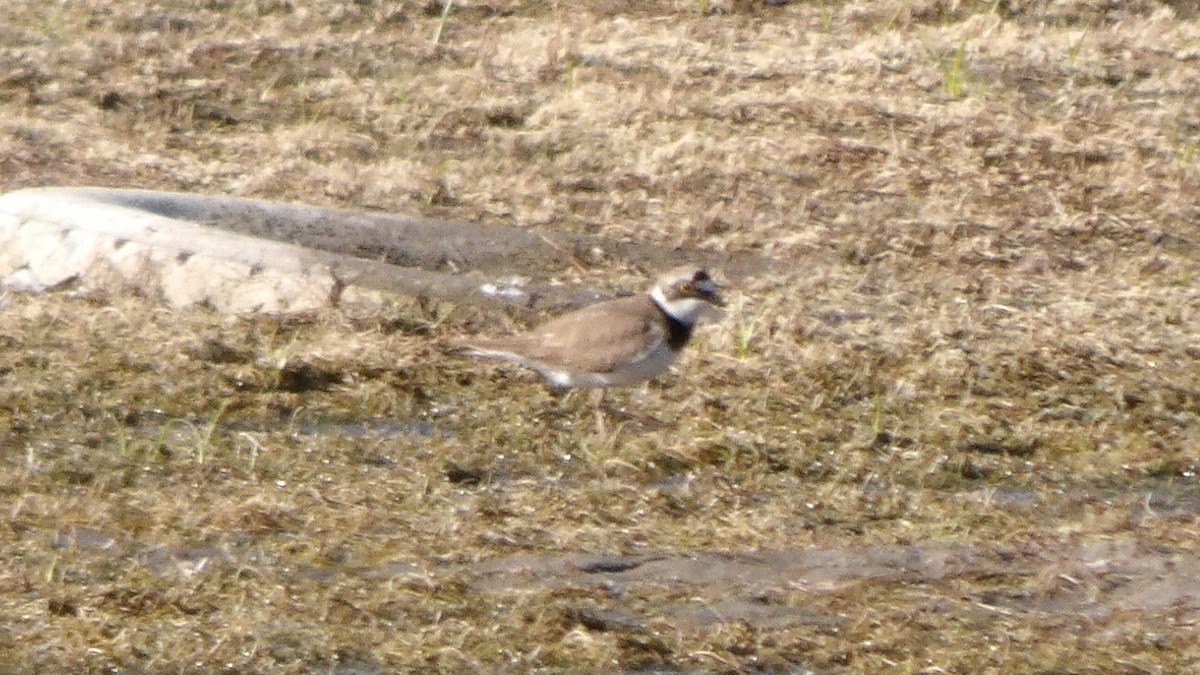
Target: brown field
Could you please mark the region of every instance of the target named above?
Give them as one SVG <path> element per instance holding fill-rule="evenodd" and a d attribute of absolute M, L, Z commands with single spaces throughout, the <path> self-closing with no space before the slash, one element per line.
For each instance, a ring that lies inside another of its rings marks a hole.
<path fill-rule="evenodd" d="M 559 397 L 521 370 L 442 357 L 438 340 L 517 329 L 520 316 L 400 298 L 373 317 L 332 310 L 305 317 L 226 317 L 201 308 L 175 310 L 134 292 L 0 295 L 0 672 L 768 671 L 954 673 L 1196 671 L 1200 665 L 1200 31 L 1195 2 L 729 1 L 527 3 L 496 1 L 440 3 L 223 0 L 156 2 L 13 0 L 0 7 L 0 190 L 64 183 L 183 190 L 444 217 L 769 256 L 779 269 L 733 279 L 731 315 L 700 332 L 694 349 L 670 375 L 612 396 L 626 411 L 607 438 L 594 434 L 587 395 Z M 603 259 L 560 274 L 563 279 L 634 290 L 656 271 Z"/>

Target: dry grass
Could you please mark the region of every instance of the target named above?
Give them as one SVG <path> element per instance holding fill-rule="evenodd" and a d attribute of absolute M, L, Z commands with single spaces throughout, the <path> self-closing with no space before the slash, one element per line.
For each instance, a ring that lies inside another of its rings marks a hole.
<path fill-rule="evenodd" d="M 785 275 L 738 280 L 738 311 L 706 331 L 679 371 L 623 398 L 670 423 L 663 429 L 624 428 L 609 440 L 591 437 L 586 396 L 557 400 L 528 375 L 440 358 L 430 340 L 506 324 L 458 307 L 420 308 L 401 301 L 383 317 L 233 318 L 160 308 L 144 298 L 3 295 L 0 306 L 0 488 L 6 506 L 0 548 L 0 670 L 373 672 L 397 669 L 568 670 L 670 669 L 943 672 L 1182 672 L 1198 666 L 1197 598 L 1074 606 L 1062 598 L 1108 598 L 1114 580 L 1064 553 L 1109 543 L 1189 568 L 1197 560 L 1200 326 L 1200 111 L 1200 29 L 1190 4 L 1049 2 L 665 3 L 621 13 L 625 3 L 454 2 L 434 46 L 443 6 L 380 1 L 330 4 L 238 0 L 206 3 L 15 2 L 0 8 L 0 174 L 4 187 L 78 183 L 201 191 L 578 230 L 621 238 L 761 252 L 796 264 Z M 623 586 L 489 584 L 474 564 L 520 553 L 629 555 L 939 544 L 1021 551 L 1022 565 L 920 580 L 858 579 L 828 588 L 781 584 L 763 590 L 773 606 L 810 608 L 815 620 L 683 622 L 663 609 L 726 591 L 668 583 Z M 591 273 L 614 284 L 636 285 L 646 272 L 618 263 Z M 588 610 L 618 606 L 639 618 L 630 628 L 589 618 Z"/>

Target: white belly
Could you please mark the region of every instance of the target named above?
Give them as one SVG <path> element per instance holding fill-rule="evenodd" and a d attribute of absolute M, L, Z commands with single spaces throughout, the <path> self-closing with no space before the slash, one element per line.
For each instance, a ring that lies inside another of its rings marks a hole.
<path fill-rule="evenodd" d="M 616 370 L 606 373 L 588 373 L 568 372 L 542 373 L 555 385 L 565 387 L 599 387 L 622 386 L 637 383 L 654 377 L 666 370 L 678 355 L 664 343 L 645 354 L 642 358 Z"/>
<path fill-rule="evenodd" d="M 664 342 L 634 361 L 611 372 L 603 373 L 594 373 L 566 370 L 510 352 L 500 351 L 474 350 L 471 355 L 484 358 L 492 358 L 515 362 L 534 370 L 554 386 L 565 388 L 600 388 L 633 384 L 652 378 L 666 370 L 678 355 Z"/>

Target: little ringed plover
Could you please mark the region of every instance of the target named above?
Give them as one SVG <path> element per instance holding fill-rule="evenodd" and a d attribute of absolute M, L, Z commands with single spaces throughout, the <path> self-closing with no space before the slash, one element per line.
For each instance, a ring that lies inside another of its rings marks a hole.
<path fill-rule="evenodd" d="M 648 293 L 597 303 L 556 318 L 528 332 L 510 337 L 487 340 L 468 340 L 459 345 L 467 355 L 513 362 L 534 370 L 552 385 L 561 388 L 601 388 L 601 393 L 609 387 L 627 385 L 650 379 L 666 370 L 687 344 L 696 325 L 702 318 L 721 315 L 719 308 L 726 304 L 718 292 L 717 285 L 704 269 L 678 268 L 663 275 Z M 598 424 L 603 425 L 597 408 Z"/>

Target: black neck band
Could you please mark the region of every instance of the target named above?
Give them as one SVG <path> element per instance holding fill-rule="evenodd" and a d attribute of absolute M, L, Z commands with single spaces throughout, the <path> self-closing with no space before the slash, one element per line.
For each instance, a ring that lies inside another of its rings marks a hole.
<path fill-rule="evenodd" d="M 656 303 L 655 304 L 666 319 L 668 328 L 668 345 L 674 351 L 680 351 L 688 342 L 693 332 L 694 324 L 690 324 L 679 320 L 673 316 Z"/>

